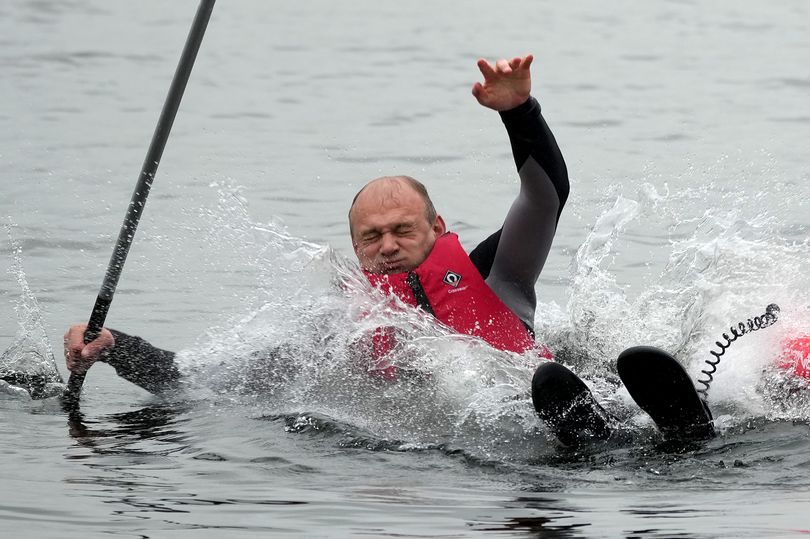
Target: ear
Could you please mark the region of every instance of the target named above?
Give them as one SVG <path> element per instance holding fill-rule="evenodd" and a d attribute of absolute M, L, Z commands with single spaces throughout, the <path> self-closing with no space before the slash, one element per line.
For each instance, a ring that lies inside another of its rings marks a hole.
<path fill-rule="evenodd" d="M 438 237 L 446 233 L 446 227 L 445 223 L 443 219 L 439 214 L 437 217 L 432 227 L 433 232 L 435 233 L 436 237 Z"/>

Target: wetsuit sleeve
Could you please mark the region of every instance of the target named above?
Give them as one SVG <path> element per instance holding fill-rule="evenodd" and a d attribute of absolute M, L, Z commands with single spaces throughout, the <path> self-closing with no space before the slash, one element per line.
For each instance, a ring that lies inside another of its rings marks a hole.
<path fill-rule="evenodd" d="M 502 229 L 491 236 L 475 249 L 471 256 L 489 285 L 502 301 L 529 327 L 533 327 L 536 304 L 535 286 L 549 253 L 561 212 L 570 192 L 567 169 L 561 152 L 552 133 L 542 116 L 539 103 L 531 96 L 524 104 L 500 114 L 508 133 L 520 181 L 520 190 L 505 219 Z"/>
<path fill-rule="evenodd" d="M 482 277 L 486 280 L 489 276 L 502 231 L 501 229 L 492 234 L 478 245 L 470 252 L 469 257 L 478 270 Z"/>
<path fill-rule="evenodd" d="M 111 365 L 121 377 L 143 388 L 152 393 L 158 393 L 173 389 L 178 386 L 181 375 L 174 360 L 175 356 L 174 352 L 167 351 L 156 347 L 140 337 L 130 335 L 114 330 L 110 330 L 115 340 L 115 346 L 105 352 L 101 360 Z"/>

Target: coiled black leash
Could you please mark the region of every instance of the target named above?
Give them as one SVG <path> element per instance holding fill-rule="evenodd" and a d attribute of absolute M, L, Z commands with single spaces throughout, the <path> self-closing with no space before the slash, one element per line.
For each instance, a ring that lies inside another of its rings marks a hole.
<path fill-rule="evenodd" d="M 710 353 L 714 359 L 709 358 L 704 361 L 709 366 L 700 372 L 706 377 L 697 381 L 705 387 L 696 390 L 705 402 L 708 391 L 713 380 L 713 375 L 716 371 L 721 358 L 732 343 L 742 336 L 749 333 L 771 326 L 778 320 L 779 306 L 775 304 L 771 304 L 766 307 L 765 314 L 748 319 L 747 322 L 740 322 L 735 326 L 730 327 L 731 336 L 726 333 L 721 334 L 726 343 L 718 341 L 715 343 L 720 351 L 711 350 Z"/>

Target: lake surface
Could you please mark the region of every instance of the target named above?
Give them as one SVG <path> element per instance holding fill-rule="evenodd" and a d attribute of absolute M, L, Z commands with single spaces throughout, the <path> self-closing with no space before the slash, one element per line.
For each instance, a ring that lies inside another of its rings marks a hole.
<path fill-rule="evenodd" d="M 771 367 L 783 338 L 810 330 L 810 70 L 810 5 L 798 0 L 769 5 L 758 2 L 506 2 L 271 2 L 236 0 L 216 6 L 106 324 L 179 353 L 190 384 L 184 394 L 159 399 L 119 379 L 108 365 L 94 366 L 85 383 L 81 417 L 70 421 L 53 400 L 32 401 L 10 391 L 0 396 L 0 531 L 4 537 L 792 537 L 810 534 L 810 392 Z M 0 4 L 0 268 L 0 351 L 7 360 L 52 368 L 51 349 L 62 374 L 61 335 L 69 325 L 88 318 L 197 3 L 7 0 Z M 533 413 L 528 390 L 534 363 L 445 334 L 416 317 L 392 320 L 389 312 L 359 322 L 354 314 L 374 308 L 334 282 L 353 275 L 346 214 L 351 197 L 367 180 L 381 175 L 410 174 L 426 183 L 441 214 L 469 248 L 497 229 L 518 188 L 509 145 L 497 114 L 478 106 L 469 90 L 479 77 L 475 61 L 533 52 L 533 89 L 567 160 L 573 189 L 538 289 L 537 333 L 563 361 L 583 376 L 620 425 L 612 440 L 573 451 L 556 444 Z M 782 307 L 778 324 L 735 341 L 721 362 L 709 395 L 720 437 L 694 447 L 668 448 L 616 381 L 615 357 L 637 343 L 659 346 L 676 355 L 696 378 L 720 334 L 737 322 L 762 314 L 771 302 Z M 359 375 L 345 360 L 356 337 L 383 320 L 413 329 L 401 360 L 433 373 L 430 383 L 382 384 Z M 269 348 L 277 351 L 264 380 L 247 375 L 251 358 Z"/>

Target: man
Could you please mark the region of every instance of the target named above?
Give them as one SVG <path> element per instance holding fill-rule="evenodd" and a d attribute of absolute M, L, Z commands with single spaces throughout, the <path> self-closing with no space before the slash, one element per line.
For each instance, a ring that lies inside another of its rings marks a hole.
<path fill-rule="evenodd" d="M 454 234 L 447 232 L 444 220 L 437 213 L 422 183 L 404 175 L 373 179 L 355 196 L 348 215 L 353 246 L 361 267 L 374 285 L 434 315 L 441 322 L 459 332 L 477 336 L 499 349 L 522 352 L 534 347 L 533 328 L 536 304 L 535 285 L 548 255 L 560 215 L 569 191 L 567 170 L 556 141 L 542 117 L 539 104 L 530 96 L 532 55 L 489 63 L 482 59 L 477 62 L 484 79 L 473 86 L 472 93 L 481 105 L 499 112 L 509 136 L 520 181 L 520 192 L 507 214 L 501 229 L 485 240 L 467 256 Z M 173 353 L 155 348 L 140 338 L 104 329 L 98 338 L 85 346 L 83 342 L 84 324 L 71 327 L 65 335 L 65 352 L 68 370 L 82 372 L 101 359 L 111 364 L 121 376 L 155 393 L 173 387 L 180 376 L 173 360 Z M 376 341 L 379 355 L 385 355 L 391 339 L 384 335 Z M 538 355 L 550 358 L 548 351 L 540 347 Z"/>

